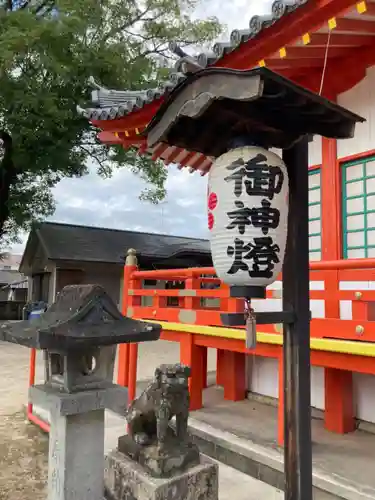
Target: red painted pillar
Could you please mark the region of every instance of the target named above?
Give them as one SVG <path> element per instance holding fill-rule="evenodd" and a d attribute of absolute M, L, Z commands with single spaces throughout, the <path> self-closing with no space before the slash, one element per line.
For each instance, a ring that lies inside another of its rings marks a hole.
<path fill-rule="evenodd" d="M 340 167 L 337 157 L 337 140 L 322 138 L 322 157 L 321 180 L 322 199 L 321 203 L 322 217 L 322 260 L 334 260 L 342 258 L 342 221 L 341 198 L 341 182 Z M 332 432 L 343 433 L 352 431 L 355 427 L 355 423 L 353 407 L 353 384 L 351 372 L 330 368 L 325 368 L 324 378 L 325 382 L 325 427 Z M 339 300 L 333 295 L 339 289 L 339 280 L 337 271 L 326 272 L 325 287 L 327 298 L 325 302 L 325 317 L 330 318 L 340 318 Z"/>
<path fill-rule="evenodd" d="M 191 368 L 191 376 L 189 381 L 190 399 L 190 410 L 193 411 L 201 409 L 203 405 L 203 389 L 205 385 L 206 376 L 204 359 L 207 355 L 207 348 L 203 346 L 199 346 L 194 343 L 194 334 L 184 334 L 180 343 L 180 361 Z"/>
<path fill-rule="evenodd" d="M 184 298 L 183 305 L 184 309 L 191 310 L 195 311 L 201 309 L 201 298 L 193 295 L 191 296 L 187 296 Z M 188 271 L 187 276 L 188 276 L 185 282 L 185 290 L 200 290 L 200 279 L 195 277 L 193 271 Z M 203 359 L 203 374 L 204 372 L 203 388 L 207 388 L 208 383 L 207 382 L 207 349 L 205 349 L 205 353 Z"/>
<path fill-rule="evenodd" d="M 325 426 L 327 430 L 338 433 L 344 434 L 355 430 L 355 419 L 353 415 L 353 387 L 352 372 L 338 369 L 325 369 Z"/>
<path fill-rule="evenodd" d="M 127 310 L 131 304 L 131 299 L 128 293 L 132 286 L 132 273 L 138 269 L 135 251 L 129 250 L 128 253 L 124 269 L 124 273 L 122 295 L 122 314 L 127 315 L 132 312 Z M 130 348 L 130 344 L 120 344 L 118 352 L 118 371 L 117 384 L 127 387 L 129 386 L 129 368 Z M 132 356 L 134 357 L 134 348 Z M 134 359 L 133 364 L 134 366 Z"/>
<path fill-rule="evenodd" d="M 217 357 L 217 384 L 224 387 L 224 399 L 232 401 L 237 401 L 244 400 L 246 396 L 246 353 L 235 352 L 224 350 L 221 353 L 219 349 Z M 231 298 L 229 297 L 222 300 L 221 303 L 222 311 L 226 311 L 230 313 L 244 313 L 244 308 L 245 304 L 243 299 Z"/>
<path fill-rule="evenodd" d="M 224 400 L 237 401 L 244 400 L 246 396 L 246 355 L 243 353 L 229 351 L 225 351 L 225 360 L 226 374 L 224 382 Z"/>
<path fill-rule="evenodd" d="M 134 401 L 136 395 L 137 373 L 138 349 L 138 343 L 129 344 L 129 364 L 128 368 L 129 372 L 128 389 L 128 400 L 129 404 Z"/>

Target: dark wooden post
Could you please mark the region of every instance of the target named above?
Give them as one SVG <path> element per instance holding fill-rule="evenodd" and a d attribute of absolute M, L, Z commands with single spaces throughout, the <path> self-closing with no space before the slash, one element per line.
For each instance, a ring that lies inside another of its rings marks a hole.
<path fill-rule="evenodd" d="M 288 238 L 283 270 L 283 309 L 295 312 L 294 322 L 284 325 L 284 404 L 285 446 L 284 450 L 285 464 L 285 500 L 312 500 L 312 455 L 311 436 L 310 333 L 309 282 L 308 209 L 308 138 L 303 138 L 291 148 L 283 151 L 283 159 L 288 169 L 290 186 Z"/>

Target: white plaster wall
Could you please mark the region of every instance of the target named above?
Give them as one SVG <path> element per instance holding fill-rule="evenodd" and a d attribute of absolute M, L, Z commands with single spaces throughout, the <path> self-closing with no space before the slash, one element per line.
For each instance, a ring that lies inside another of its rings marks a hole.
<path fill-rule="evenodd" d="M 251 363 L 249 363 L 249 390 L 254 393 L 277 399 L 278 397 L 278 360 L 270 358 L 264 358 L 257 356 L 251 356 Z M 314 408 L 324 409 L 324 370 L 319 367 L 312 367 L 311 378 L 311 403 Z"/>
<path fill-rule="evenodd" d="M 356 125 L 355 137 L 352 139 L 338 140 L 338 157 L 340 158 L 367 151 L 375 148 L 375 66 L 368 69 L 366 78 L 365 78 L 353 88 L 337 97 L 339 104 L 358 114 L 367 120 L 365 123 Z"/>
<path fill-rule="evenodd" d="M 309 166 L 314 166 L 321 165 L 322 161 L 322 147 L 321 149 L 322 140 L 320 136 L 314 136 L 313 141 L 309 143 L 308 150 L 309 148 L 309 159 L 308 157 L 309 162 Z M 282 157 L 282 150 L 274 148 L 270 148 L 272 149 L 270 150 L 279 156 Z"/>
<path fill-rule="evenodd" d="M 355 410 L 357 418 L 370 422 L 375 422 L 375 406 L 374 402 L 375 386 L 375 376 L 372 375 L 356 373 L 353 378 L 354 386 L 354 394 Z"/>
<path fill-rule="evenodd" d="M 309 143 L 309 153 L 308 158 L 309 162 L 309 166 L 312 166 L 321 165 L 322 161 L 322 140 L 321 136 L 314 136 L 313 141 Z"/>
<path fill-rule="evenodd" d="M 274 398 L 278 398 L 278 359 L 264 358 L 257 356 L 252 356 L 252 361 L 249 368 L 249 390 L 254 393 Z"/>
<path fill-rule="evenodd" d="M 311 406 L 320 410 L 324 410 L 325 406 L 324 397 L 325 399 L 324 388 L 324 369 L 320 367 L 313 366 L 311 370 Z"/>

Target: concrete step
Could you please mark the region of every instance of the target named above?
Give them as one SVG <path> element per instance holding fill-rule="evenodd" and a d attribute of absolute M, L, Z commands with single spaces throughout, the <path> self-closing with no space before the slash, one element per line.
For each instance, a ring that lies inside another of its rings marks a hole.
<path fill-rule="evenodd" d="M 275 449 L 259 445 L 247 439 L 242 439 L 228 432 L 223 431 L 195 419 L 191 418 L 189 422 L 190 431 L 202 453 L 234 469 L 274 487 L 279 490 L 284 490 L 284 466 L 282 453 Z M 335 499 L 356 500 L 375 500 L 375 489 L 365 487 L 341 477 L 328 473 L 315 467 L 313 473 L 314 500 L 331 500 Z"/>
<path fill-rule="evenodd" d="M 211 460 L 218 463 L 219 467 L 219 500 L 284 500 L 284 495 L 282 491 L 272 486 L 243 473 L 237 470 L 225 465 L 217 461 Z"/>

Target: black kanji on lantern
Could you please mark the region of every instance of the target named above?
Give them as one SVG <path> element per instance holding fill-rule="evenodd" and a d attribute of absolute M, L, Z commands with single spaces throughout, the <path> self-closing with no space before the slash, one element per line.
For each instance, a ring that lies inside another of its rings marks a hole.
<path fill-rule="evenodd" d="M 236 209 L 227 213 L 228 216 L 231 222 L 227 227 L 227 229 L 233 229 L 237 227 L 240 234 L 244 234 L 246 226 L 250 226 L 251 224 L 256 228 L 261 228 L 263 234 L 267 235 L 270 228 L 274 229 L 278 227 L 280 219 L 280 210 L 271 207 L 271 203 L 267 200 L 263 199 L 260 207 L 254 207 L 252 208 L 246 207 L 242 201 L 236 200 L 235 203 Z"/>
<path fill-rule="evenodd" d="M 228 218 L 232 220 L 226 229 L 233 229 L 237 227 L 240 234 L 243 235 L 245 231 L 246 226 L 250 226 L 252 222 L 251 218 L 252 216 L 252 211 L 249 207 L 245 207 L 244 202 L 237 200 L 235 202 L 236 209 L 227 213 Z"/>
<path fill-rule="evenodd" d="M 279 261 L 278 252 L 280 252 L 280 247 L 274 243 L 272 237 L 268 236 L 269 237 L 262 237 L 254 238 L 252 243 L 245 244 L 243 240 L 236 238 L 234 242 L 234 246 L 230 245 L 227 249 L 227 255 L 234 258 L 234 259 L 230 269 L 228 270 L 228 274 L 235 274 L 240 270 L 248 272 L 250 277 L 255 278 L 268 278 L 272 277 L 272 273 L 275 266 Z M 251 266 L 245 261 L 252 260 L 253 262 Z"/>
<path fill-rule="evenodd" d="M 279 263 L 278 251 L 280 253 L 280 247 L 274 243 L 272 237 L 268 236 L 269 237 L 260 237 L 254 238 L 253 243 L 250 243 L 251 249 L 245 257 L 253 260 L 253 264 L 249 272 L 250 277 L 257 278 L 268 278 L 272 277 L 272 272 L 276 263 Z"/>
<path fill-rule="evenodd" d="M 284 174 L 279 166 L 271 166 L 267 164 L 267 156 L 258 153 L 255 157 L 246 162 L 240 157 L 225 168 L 233 173 L 226 177 L 225 182 L 234 181 L 234 194 L 238 197 L 242 195 L 243 189 L 243 184 L 245 184 L 247 194 L 251 196 L 264 196 L 272 200 L 275 194 L 280 193 L 284 179 Z"/>
<path fill-rule="evenodd" d="M 240 270 L 249 272 L 248 264 L 243 260 L 249 258 L 248 255 L 251 250 L 251 244 L 245 244 L 244 241 L 236 237 L 234 241 L 234 246 L 228 246 L 227 251 L 227 255 L 234 258 L 231 268 L 228 270 L 228 274 L 236 274 Z"/>

